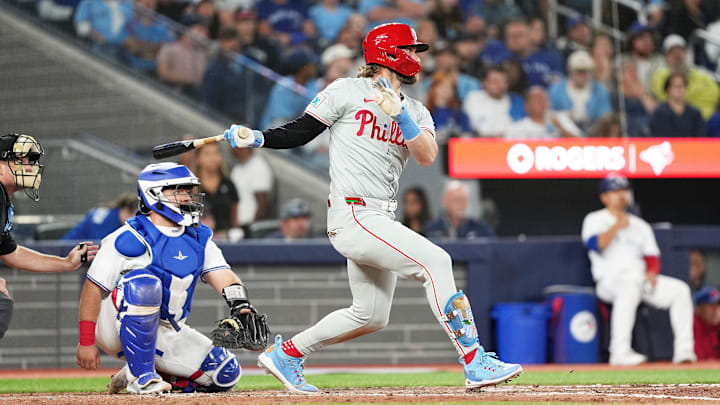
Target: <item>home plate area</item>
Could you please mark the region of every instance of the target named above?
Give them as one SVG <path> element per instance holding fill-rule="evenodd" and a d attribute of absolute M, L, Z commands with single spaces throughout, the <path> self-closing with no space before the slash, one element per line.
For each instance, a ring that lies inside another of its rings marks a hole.
<path fill-rule="evenodd" d="M 365 403 L 408 403 L 489 402 L 493 401 L 532 402 L 643 403 L 720 403 L 720 384 L 692 384 L 688 385 L 596 385 L 550 386 L 506 385 L 469 392 L 461 387 L 436 387 L 335 389 L 323 390 L 318 394 L 308 396 L 291 394 L 280 390 L 248 391 L 236 391 L 220 394 L 174 394 L 139 396 L 127 394 L 111 395 L 100 393 L 20 394 L 2 395 L 1 404 L 51 404 L 55 405 L 74 404 L 92 405 L 157 404 L 191 404 L 195 405 L 226 404 L 278 404 Z"/>

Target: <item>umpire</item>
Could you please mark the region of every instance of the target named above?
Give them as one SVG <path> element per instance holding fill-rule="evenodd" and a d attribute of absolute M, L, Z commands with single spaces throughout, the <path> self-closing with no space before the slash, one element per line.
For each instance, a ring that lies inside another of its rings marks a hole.
<path fill-rule="evenodd" d="M 83 242 L 71 250 L 67 257 L 48 255 L 17 245 L 10 232 L 12 228 L 13 206 L 10 200 L 10 196 L 19 190 L 24 190 L 27 196 L 34 201 L 39 201 L 39 187 L 44 166 L 40 164 L 40 159 L 44 153 L 42 147 L 32 136 L 17 134 L 0 135 L 0 225 L 2 229 L 0 236 L 0 259 L 9 267 L 32 272 L 48 273 L 73 271 L 78 269 L 84 261 L 91 260 L 94 256 L 98 248 L 91 242 Z M 0 278 L 0 339 L 4 336 L 12 316 L 13 300 L 7 288 L 5 279 Z"/>

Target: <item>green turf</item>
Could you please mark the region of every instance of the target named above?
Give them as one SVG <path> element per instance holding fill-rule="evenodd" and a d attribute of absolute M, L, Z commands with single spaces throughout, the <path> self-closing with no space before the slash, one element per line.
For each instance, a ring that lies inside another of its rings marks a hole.
<path fill-rule="evenodd" d="M 633 370 L 556 372 L 527 372 L 511 383 L 523 385 L 574 385 L 597 384 L 669 384 L 692 383 L 717 383 L 720 379 L 720 370 L 659 370 L 655 371 Z M 465 380 L 460 372 L 435 372 L 430 373 L 366 374 L 328 374 L 307 376 L 310 382 L 322 388 L 341 388 L 385 386 L 390 387 L 431 386 L 461 386 Z M 0 379 L 0 393 L 57 392 L 105 392 L 109 377 L 96 378 L 52 379 Z M 281 385 L 272 376 L 244 376 L 236 389 L 248 390 L 281 389 Z"/>

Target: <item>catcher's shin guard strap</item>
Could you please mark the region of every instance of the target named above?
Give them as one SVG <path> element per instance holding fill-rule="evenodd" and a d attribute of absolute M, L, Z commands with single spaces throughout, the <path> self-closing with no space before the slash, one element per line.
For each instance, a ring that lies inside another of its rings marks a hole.
<path fill-rule="evenodd" d="M 476 326 L 474 320 L 469 302 L 465 294 L 461 290 L 449 298 L 445 306 L 443 321 L 447 322 L 451 329 L 455 339 L 463 346 L 468 347 L 472 346 L 478 342 L 478 335 Z"/>

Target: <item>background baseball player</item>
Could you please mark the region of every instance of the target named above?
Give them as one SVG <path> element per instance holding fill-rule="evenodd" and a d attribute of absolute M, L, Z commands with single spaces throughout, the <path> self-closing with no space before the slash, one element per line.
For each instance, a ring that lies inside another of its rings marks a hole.
<path fill-rule="evenodd" d="M 616 365 L 634 365 L 647 361 L 647 357 L 631 349 L 631 340 L 637 307 L 641 301 L 658 308 L 669 309 L 670 319 L 674 335 L 674 362 L 696 362 L 693 345 L 693 332 L 692 327 L 693 309 L 689 286 L 683 281 L 660 274 L 659 249 L 652 229 L 649 224 L 639 217 L 627 212 L 631 199 L 630 185 L 628 179 L 618 174 L 611 174 L 601 181 L 600 198 L 606 208 L 588 213 L 582 224 L 582 238 L 588 251 L 593 278 L 596 283 L 596 293 L 600 299 L 613 305 L 611 317 L 610 363 Z"/>
<path fill-rule="evenodd" d="M 10 200 L 10 196 L 19 190 L 24 190 L 28 197 L 35 201 L 39 201 L 39 188 L 44 167 L 39 162 L 44 153 L 41 145 L 32 136 L 16 134 L 0 135 L 0 223 L 2 227 L 0 234 L 0 258 L 7 266 L 27 271 L 48 273 L 53 272 L 64 272 L 77 270 L 81 265 L 83 261 L 92 260 L 97 250 L 97 246 L 93 246 L 92 242 L 84 242 L 73 248 L 66 258 L 42 254 L 33 250 L 17 245 L 10 232 L 12 228 L 13 206 Z M 13 301 L 4 279 L 0 277 L 0 339 L 4 336 L 11 320 L 13 309 Z"/>
<path fill-rule="evenodd" d="M 86 369 L 96 369 L 99 364 L 99 354 L 96 345 L 108 354 L 126 360 L 126 366 L 112 378 L 109 389 L 112 394 L 127 388 L 128 392 L 140 394 L 170 391 L 172 387 L 156 371 L 165 373 L 176 388 L 186 391 L 223 391 L 231 389 L 241 377 L 241 367 L 236 357 L 225 348 L 214 346 L 211 339 L 184 324 L 190 312 L 193 294 L 198 279 L 206 282 L 223 295 L 231 309 L 232 319 L 239 322 L 239 318 L 255 311 L 249 302 L 246 289 L 227 263 L 217 245 L 210 240 L 212 233 L 205 225 L 199 225 L 203 207 L 199 179 L 184 166 L 173 163 L 147 165 L 138 178 L 139 213 L 103 240 L 96 259 L 89 270 L 81 296 L 79 314 L 80 341 L 77 350 L 77 364 Z"/>
<path fill-rule="evenodd" d="M 328 345 L 338 343 L 380 330 L 388 323 L 397 277 L 409 278 L 422 282 L 432 311 L 450 337 L 465 367 L 466 386 L 470 388 L 499 384 L 522 373 L 521 365 L 503 363 L 480 346 L 472 313 L 466 295 L 456 289 L 450 256 L 438 246 L 394 220 L 399 177 L 410 155 L 422 166 L 430 165 L 436 157 L 437 147 L 434 137 L 434 124 L 428 110 L 419 102 L 400 93 L 401 84 L 414 84 L 421 69 L 417 52 L 427 51 L 428 45 L 418 42 L 414 31 L 408 25 L 392 23 L 376 27 L 367 34 L 363 44 L 366 65 L 361 68 L 357 79 L 337 79 L 315 97 L 307 107 L 304 115 L 277 128 L 251 132 L 235 124 L 224 134 L 233 147 L 290 148 L 304 144 L 327 129 L 330 135 L 330 189 L 327 224 L 328 236 L 335 249 L 346 257 L 353 301 L 351 306 L 331 313 L 310 328 L 285 341 L 278 335 L 273 346 L 259 356 L 259 365 L 267 369 L 290 390 L 297 393 L 316 393 L 317 388 L 307 383 L 302 373 L 305 356 Z"/>

